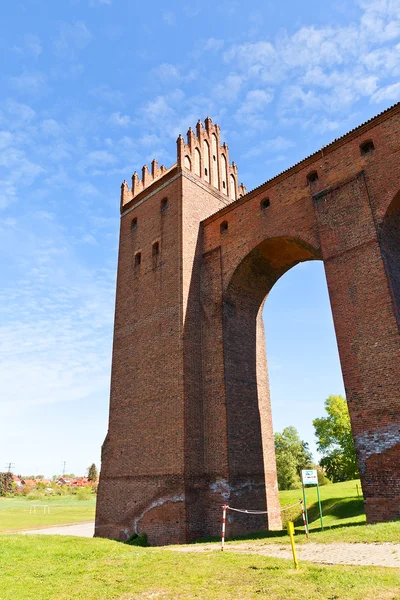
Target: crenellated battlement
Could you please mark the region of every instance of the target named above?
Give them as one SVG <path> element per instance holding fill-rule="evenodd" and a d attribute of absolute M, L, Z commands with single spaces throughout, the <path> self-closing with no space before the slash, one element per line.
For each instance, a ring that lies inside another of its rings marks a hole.
<path fill-rule="evenodd" d="M 226 197 L 227 202 L 231 202 L 246 194 L 246 189 L 244 185 L 238 183 L 238 166 L 233 162 L 229 163 L 229 150 L 225 141 L 221 146 L 220 137 L 220 128 L 218 124 L 213 124 L 211 118 L 207 117 L 203 123 L 199 120 L 196 126 L 196 132 L 190 127 L 187 133 L 187 144 L 180 134 L 177 140 L 177 163 L 168 169 L 163 165 L 159 168 L 156 160 L 152 160 L 150 172 L 146 164 L 142 169 L 142 179 L 135 171 L 132 177 L 132 185 L 131 190 L 125 180 L 121 187 L 121 207 L 125 205 L 154 182 L 176 167 L 190 172 L 201 179 L 205 183 L 217 190 Z"/>
<path fill-rule="evenodd" d="M 175 166 L 174 164 L 169 170 L 164 165 L 158 166 L 158 162 L 154 159 L 151 164 L 151 171 L 146 164 L 142 168 L 142 177 L 140 180 L 138 173 L 135 171 L 132 176 L 132 186 L 130 190 L 128 184 L 125 179 L 121 186 L 121 206 L 123 206 L 131 200 L 155 181 L 161 177 Z"/>
<path fill-rule="evenodd" d="M 191 172 L 219 191 L 232 201 L 245 194 L 246 190 L 243 184 L 238 185 L 238 169 L 235 163 L 229 164 L 229 150 L 225 141 L 221 146 L 220 137 L 220 128 L 218 124 L 213 124 L 211 118 L 206 117 L 204 124 L 199 120 L 196 126 L 196 134 L 190 127 L 187 133 L 187 143 L 185 144 L 183 137 L 179 136 L 177 142 L 177 162 L 178 166 Z"/>

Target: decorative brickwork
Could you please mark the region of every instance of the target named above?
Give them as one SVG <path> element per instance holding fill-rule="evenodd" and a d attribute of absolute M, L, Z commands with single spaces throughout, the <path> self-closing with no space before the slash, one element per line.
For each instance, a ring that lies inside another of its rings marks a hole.
<path fill-rule="evenodd" d="M 220 143 L 219 127 L 207 119 L 188 132 L 187 145 L 181 136 L 177 139 L 177 163 L 167 170 L 153 161 L 151 174 L 144 168 L 141 182 L 134 174 L 131 191 L 125 181 L 121 193 L 121 224 L 114 339 L 109 428 L 103 449 L 96 519 L 96 535 L 120 539 L 144 530 L 153 544 L 182 542 L 220 532 L 221 504 L 269 511 L 268 518 L 237 515 L 228 527 L 230 534 L 266 528 L 280 528 L 280 521 L 262 309 L 266 297 L 277 280 L 296 263 L 323 259 L 324 263 L 369 523 L 400 518 L 400 103 L 247 194 L 239 184 L 236 164 L 230 165 L 227 145 Z"/>

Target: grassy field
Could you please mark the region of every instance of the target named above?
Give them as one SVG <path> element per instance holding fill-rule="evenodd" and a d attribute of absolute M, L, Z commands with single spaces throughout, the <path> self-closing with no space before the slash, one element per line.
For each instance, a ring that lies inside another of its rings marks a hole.
<path fill-rule="evenodd" d="M 18 531 L 28 529 L 35 529 L 55 525 L 81 522 L 93 520 L 95 513 L 95 496 L 87 500 L 78 500 L 75 494 L 67 496 L 46 497 L 41 500 L 28 500 L 25 498 L 0 498 L 0 532 L 7 532 Z M 50 510 L 49 515 L 46 507 L 46 514 L 44 514 L 44 506 L 48 506 Z"/>
<path fill-rule="evenodd" d="M 359 480 L 354 480 L 350 481 L 337 483 L 320 487 L 321 506 L 322 508 L 324 526 L 329 527 L 340 525 L 358 524 L 366 522 L 361 485 Z M 316 487 L 307 487 L 306 492 L 310 530 L 319 528 L 320 526 Z M 294 503 L 302 497 L 302 490 L 296 490 L 280 491 L 280 501 L 282 508 Z M 299 511 L 294 510 L 287 513 L 292 517 L 297 517 L 297 523 L 300 524 L 299 515 Z"/>
<path fill-rule="evenodd" d="M 216 552 L 204 553 L 179 553 L 166 549 L 133 547 L 107 540 L 59 537 L 55 536 L 1 536 L 0 537 L 0 600 L 71 600 L 75 599 L 96 600 L 168 599 L 239 600 L 266 598 L 270 600 L 359 600 L 400 599 L 400 574 L 398 569 L 370 567 L 320 566 L 302 563 L 299 571 L 295 571 L 291 561 L 252 555 Z"/>

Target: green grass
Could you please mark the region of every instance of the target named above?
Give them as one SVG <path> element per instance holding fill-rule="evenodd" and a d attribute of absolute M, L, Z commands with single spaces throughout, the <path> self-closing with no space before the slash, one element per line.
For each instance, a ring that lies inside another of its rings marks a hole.
<path fill-rule="evenodd" d="M 0 537 L 0 600 L 32 600 L 114 599 L 124 600 L 152 598 L 165 600 L 186 599 L 217 600 L 224 599 L 241 600 L 265 598 L 269 600 L 353 600 L 400 599 L 400 574 L 398 569 L 370 567 L 323 566 L 301 563 L 299 571 L 295 571 L 291 561 L 253 555 L 215 552 L 197 553 L 180 553 L 165 549 L 132 547 L 108 540 L 75 538 L 56 536 L 4 536 Z"/>
<path fill-rule="evenodd" d="M 14 498 L 0 498 L 0 532 L 6 532 L 19 531 L 29 529 L 35 529 L 55 525 L 90 521 L 94 519 L 96 501 L 94 496 L 88 500 L 83 500 L 79 501 L 75 495 L 47 497 L 40 500 L 28 500 L 24 497 Z M 44 505 L 48 505 L 50 509 L 50 514 L 44 514 Z M 36 506 L 36 512 L 33 510 Z"/>

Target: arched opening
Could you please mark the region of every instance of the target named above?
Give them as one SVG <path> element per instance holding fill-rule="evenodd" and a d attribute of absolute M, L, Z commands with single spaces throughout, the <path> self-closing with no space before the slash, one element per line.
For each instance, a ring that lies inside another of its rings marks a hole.
<path fill-rule="evenodd" d="M 228 194 L 227 185 L 227 175 L 228 171 L 227 166 L 227 162 L 226 158 L 224 154 L 221 154 L 221 171 L 222 189 L 223 193 L 227 195 Z"/>
<path fill-rule="evenodd" d="M 208 143 L 205 139 L 203 142 L 203 155 L 204 173 L 204 177 L 205 181 L 210 182 L 210 162 L 209 147 Z"/>
<path fill-rule="evenodd" d="M 195 148 L 194 152 L 195 162 L 195 174 L 199 176 L 201 175 L 201 163 L 200 152 L 198 148 Z"/>
<path fill-rule="evenodd" d="M 398 326 L 400 330 L 400 191 L 392 201 L 387 211 L 381 227 L 380 234 L 381 248 L 386 267 L 389 285 L 392 298 L 395 310 L 395 314 Z"/>
<path fill-rule="evenodd" d="M 234 176 L 232 175 L 231 174 L 229 178 L 230 188 L 230 192 L 229 196 L 232 201 L 236 200 L 236 181 Z"/>
<path fill-rule="evenodd" d="M 218 173 L 219 169 L 218 160 L 218 156 L 217 139 L 215 135 L 216 134 L 212 134 L 212 150 L 213 172 L 213 186 L 218 189 L 219 187 L 219 175 Z"/>
<path fill-rule="evenodd" d="M 316 260 L 299 264 L 289 270 L 275 284 L 268 295 L 263 307 L 263 320 L 265 328 L 269 381 L 272 409 L 272 416 L 274 432 L 282 432 L 285 427 L 292 426 L 296 428 L 301 439 L 308 443 L 315 463 L 319 461 L 314 436 L 313 418 L 325 416 L 324 402 L 329 395 L 345 395 L 343 380 L 323 261 Z"/>
<path fill-rule="evenodd" d="M 276 469 L 269 384 L 263 320 L 263 309 L 265 301 L 276 282 L 288 271 L 300 263 L 321 260 L 321 256 L 318 250 L 298 239 L 280 237 L 266 240 L 260 244 L 245 257 L 235 271 L 225 292 L 223 306 L 224 372 L 227 416 L 227 427 L 230 474 L 235 487 L 239 489 L 251 480 L 251 490 L 245 499 L 256 507 L 262 506 L 266 494 L 268 507 L 279 507 L 276 483 Z M 271 510 L 268 526 L 272 530 L 280 527 L 280 518 L 278 513 Z M 242 527 L 247 520 L 244 516 L 241 520 Z"/>

